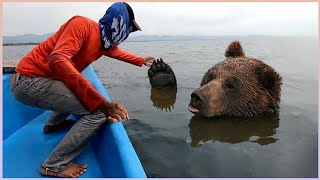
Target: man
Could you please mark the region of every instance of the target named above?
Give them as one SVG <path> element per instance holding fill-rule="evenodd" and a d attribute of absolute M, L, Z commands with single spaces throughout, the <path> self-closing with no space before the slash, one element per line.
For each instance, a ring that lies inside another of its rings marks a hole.
<path fill-rule="evenodd" d="M 135 21 L 134 14 L 131 8 L 127 3 L 114 3 L 107 11 L 105 15 L 97 23 L 85 17 L 77 16 L 73 17 L 60 27 L 56 33 L 37 46 L 22 59 L 16 69 L 17 73 L 11 77 L 12 91 L 15 97 L 20 101 L 25 104 L 51 110 L 54 112 L 44 127 L 44 132 L 48 133 L 62 126 L 70 113 L 75 114 L 83 115 L 75 124 L 59 144 L 42 164 L 40 170 L 41 174 L 50 176 L 63 177 L 77 177 L 86 172 L 87 166 L 71 162 L 81 151 L 84 145 L 89 139 L 105 121 L 116 122 L 122 119 L 128 120 L 129 116 L 126 108 L 120 104 L 109 102 L 95 90 L 88 80 L 83 77 L 80 73 L 91 63 L 104 55 L 114 58 L 139 66 L 145 65 L 150 66 L 155 59 L 151 57 L 139 57 L 128 53 L 122 50 L 117 46 L 127 38 L 130 33 L 141 29 Z"/>

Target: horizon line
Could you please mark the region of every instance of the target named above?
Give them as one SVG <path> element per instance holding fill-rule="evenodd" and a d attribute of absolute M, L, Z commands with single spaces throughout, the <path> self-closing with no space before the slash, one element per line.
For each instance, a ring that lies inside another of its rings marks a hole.
<path fill-rule="evenodd" d="M 277 34 L 273 35 L 267 34 L 254 34 L 232 35 L 226 35 L 228 34 L 223 35 L 219 34 L 221 35 L 158 35 L 154 34 L 146 35 L 141 34 L 143 35 L 131 35 L 130 37 L 148 36 L 176 36 L 193 37 L 213 37 L 230 36 L 242 36 L 240 37 L 249 36 L 281 36 L 285 37 L 296 36 L 306 36 L 311 37 L 316 36 L 317 38 L 318 34 L 313 34 L 309 35 L 305 34 L 287 35 Z M 27 35 L 35 35 L 40 36 L 49 34 L 53 34 L 56 32 L 50 32 L 52 33 L 36 34 L 30 33 L 15 35 L 2 35 L 2 37 L 13 37 Z"/>

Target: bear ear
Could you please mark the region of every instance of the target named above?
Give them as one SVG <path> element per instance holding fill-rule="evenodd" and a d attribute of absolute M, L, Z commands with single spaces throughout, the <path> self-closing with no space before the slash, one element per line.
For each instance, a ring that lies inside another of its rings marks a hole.
<path fill-rule="evenodd" d="M 225 53 L 225 57 L 244 57 L 245 55 L 243 51 L 239 41 L 234 41 L 230 43 Z"/>
<path fill-rule="evenodd" d="M 280 94 L 282 82 L 282 77 L 272 68 L 266 65 L 262 66 L 260 66 L 256 68 L 256 73 L 258 77 L 258 81 L 262 84 L 262 86 L 268 90 L 271 96 L 277 100 L 280 99 Z"/>

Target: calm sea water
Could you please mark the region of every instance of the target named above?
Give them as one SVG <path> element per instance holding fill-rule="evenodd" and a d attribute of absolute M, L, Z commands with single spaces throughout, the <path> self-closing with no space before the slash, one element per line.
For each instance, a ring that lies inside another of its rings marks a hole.
<path fill-rule="evenodd" d="M 214 40 L 136 42 L 125 42 L 121 47 L 130 52 L 143 56 L 162 57 L 172 68 L 176 75 L 178 86 L 177 90 L 156 91 L 151 89 L 147 75 L 147 67 L 138 67 L 106 57 L 96 61 L 93 65 L 108 92 L 114 101 L 122 104 L 128 109 L 131 120 L 123 123 L 146 172 L 148 177 L 318 177 L 318 140 L 317 89 L 317 39 L 306 37 L 244 37 L 236 40 L 240 40 L 247 56 L 258 58 L 275 68 L 283 78 L 282 94 L 279 114 L 251 119 L 216 119 L 206 120 L 195 117 L 187 109 L 191 93 L 198 87 L 205 72 L 215 64 L 223 60 L 225 48 L 234 38 L 222 38 Z M 4 60 L 19 59 L 31 50 L 35 46 L 11 46 L 3 49 Z"/>

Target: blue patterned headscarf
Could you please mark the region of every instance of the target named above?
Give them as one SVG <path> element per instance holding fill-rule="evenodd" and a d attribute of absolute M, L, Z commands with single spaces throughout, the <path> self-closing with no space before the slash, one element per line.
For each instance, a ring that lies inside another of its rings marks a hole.
<path fill-rule="evenodd" d="M 106 13 L 99 21 L 99 25 L 101 36 L 101 42 L 104 49 L 109 49 L 111 48 L 113 44 L 118 45 L 122 42 L 129 36 L 130 32 L 130 20 L 128 12 L 126 7 L 124 3 L 120 2 L 117 2 L 112 5 L 107 9 Z"/>

